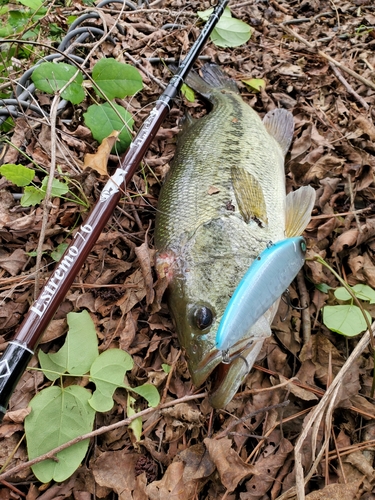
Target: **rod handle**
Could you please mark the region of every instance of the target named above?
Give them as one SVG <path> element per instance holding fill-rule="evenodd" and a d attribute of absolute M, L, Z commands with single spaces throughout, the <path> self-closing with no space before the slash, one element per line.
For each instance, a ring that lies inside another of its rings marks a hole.
<path fill-rule="evenodd" d="M 9 400 L 18 382 L 26 368 L 34 352 L 25 346 L 15 341 L 8 342 L 9 343 L 0 359 L 0 424 L 5 414 Z"/>

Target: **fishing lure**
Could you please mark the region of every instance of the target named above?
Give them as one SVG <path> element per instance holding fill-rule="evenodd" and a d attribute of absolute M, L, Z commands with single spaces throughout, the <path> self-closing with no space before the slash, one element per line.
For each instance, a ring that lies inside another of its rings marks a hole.
<path fill-rule="evenodd" d="M 276 243 L 272 243 L 255 259 L 235 290 L 225 310 L 216 334 L 216 348 L 223 352 L 223 362 L 229 363 L 228 351 L 239 341 L 245 338 L 251 328 L 281 295 L 290 284 L 304 264 L 306 249 L 306 242 L 302 236 L 284 239 Z"/>

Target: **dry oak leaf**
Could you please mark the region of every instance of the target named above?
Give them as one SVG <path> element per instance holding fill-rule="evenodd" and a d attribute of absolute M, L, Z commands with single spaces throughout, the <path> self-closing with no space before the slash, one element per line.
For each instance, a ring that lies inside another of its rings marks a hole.
<path fill-rule="evenodd" d="M 234 449 L 232 449 L 232 441 L 228 438 L 217 440 L 208 438 L 204 439 L 204 443 L 208 450 L 211 458 L 215 465 L 219 473 L 222 484 L 230 492 L 235 490 L 241 480 L 257 472 L 254 466 L 245 463 Z"/>
<path fill-rule="evenodd" d="M 23 268 L 26 263 L 28 258 L 24 250 L 17 248 L 12 254 L 0 257 L 0 267 L 4 269 L 12 276 L 17 276 Z"/>
<path fill-rule="evenodd" d="M 153 287 L 153 283 L 152 272 L 151 267 L 154 260 L 154 251 L 150 250 L 146 242 L 140 246 L 135 248 L 135 253 L 138 259 L 141 269 L 146 289 L 146 302 L 149 306 L 154 300 L 155 293 Z"/>
<path fill-rule="evenodd" d="M 246 487 L 247 493 L 241 494 L 241 500 L 260 500 L 264 498 L 266 494 L 273 485 L 279 470 L 284 464 L 289 454 L 293 451 L 294 447 L 285 437 L 276 448 L 275 452 L 267 456 L 261 456 L 257 462 L 256 466 L 259 472 L 259 475 L 253 476 L 250 480 L 246 482 Z"/>
<path fill-rule="evenodd" d="M 145 490 L 145 486 L 139 478 L 142 476 L 135 476 L 135 466 L 139 459 L 139 455 L 135 453 L 129 453 L 125 450 L 113 451 L 105 452 L 91 463 L 92 470 L 96 483 L 102 486 L 110 488 L 118 494 L 119 500 L 149 500 Z"/>
<path fill-rule="evenodd" d="M 113 131 L 108 137 L 104 139 L 95 154 L 89 154 L 89 153 L 84 156 L 84 162 L 83 169 L 90 167 L 95 170 L 101 175 L 108 175 L 107 168 L 108 158 L 113 147 L 117 140 L 117 138 L 120 132 L 118 131 Z"/>
<path fill-rule="evenodd" d="M 184 474 L 185 466 L 183 462 L 173 462 L 169 467 L 160 481 L 155 481 L 148 485 L 146 489 L 149 500 L 192 500 L 196 498 L 198 481 L 195 480 L 184 482 Z"/>
<path fill-rule="evenodd" d="M 346 484 L 330 484 L 326 486 L 321 490 L 312 492 L 306 496 L 306 500 L 351 500 L 355 499 L 359 489 L 362 481 L 355 481 L 357 482 Z"/>

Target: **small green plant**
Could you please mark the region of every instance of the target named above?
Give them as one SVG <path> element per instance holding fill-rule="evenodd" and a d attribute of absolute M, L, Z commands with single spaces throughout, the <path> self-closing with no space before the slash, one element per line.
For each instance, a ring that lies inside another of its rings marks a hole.
<path fill-rule="evenodd" d="M 118 98 L 122 98 L 133 95 L 143 88 L 141 76 L 137 69 L 125 63 L 121 63 L 112 58 L 100 59 L 95 65 L 92 72 L 92 82 L 97 98 L 102 98 L 108 101 L 103 104 L 91 104 L 83 115 L 85 123 L 90 129 L 95 139 L 100 143 L 115 130 L 120 131 L 117 142 L 114 148 L 120 154 L 126 150 L 132 139 L 131 130 L 134 122 L 132 117 L 123 107 L 109 101 Z M 37 66 L 32 75 L 32 79 L 37 89 L 52 94 L 61 91 L 61 96 L 73 104 L 80 104 L 85 98 L 86 94 L 83 85 L 83 75 L 81 71 L 73 66 L 65 63 L 44 62 Z"/>
<path fill-rule="evenodd" d="M 39 392 L 30 402 L 31 412 L 25 419 L 25 429 L 29 459 L 35 458 L 71 440 L 92 430 L 96 412 L 106 412 L 111 410 L 114 404 L 112 396 L 117 388 L 122 388 L 128 391 L 127 415 L 131 416 L 135 414 L 134 405 L 135 400 L 130 393 L 135 393 L 145 398 L 151 407 L 158 406 L 160 399 L 158 391 L 151 383 L 133 388 L 124 383 L 125 373 L 133 368 L 133 360 L 129 354 L 119 349 L 110 349 L 99 354 L 96 331 L 92 320 L 86 310 L 79 313 L 69 313 L 67 317 L 69 330 L 64 344 L 58 352 L 51 354 L 39 353 L 39 361 L 43 372 L 48 379 L 55 382 L 60 378 L 60 385 L 54 385 Z M 64 481 L 77 469 L 84 457 L 88 448 L 89 440 L 77 443 L 56 454 L 56 460 L 49 459 L 34 465 L 32 469 L 37 478 L 44 483 L 54 480 L 58 482 Z M 89 381 L 95 385 L 95 390 L 89 390 L 81 385 L 63 384 L 63 376 L 75 377 L 89 377 Z M 132 422 L 131 428 L 138 441 L 142 431 L 142 420 L 138 418 Z"/>
<path fill-rule="evenodd" d="M 250 38 L 252 33 L 249 25 L 242 21 L 232 17 L 231 10 L 227 7 L 217 24 L 210 37 L 211 41 L 216 45 L 220 47 L 237 47 L 247 42 Z M 208 10 L 197 12 L 197 15 L 206 22 L 214 9 L 208 9 Z"/>
<path fill-rule="evenodd" d="M 34 206 L 40 203 L 45 198 L 49 177 L 47 174 L 42 181 L 41 186 L 39 186 L 34 183 L 34 179 L 36 172 L 32 169 L 19 164 L 5 164 L 0 167 L 0 174 L 15 185 L 24 188 L 24 193 L 20 201 L 21 207 Z M 52 189 L 51 193 L 53 197 L 59 197 L 63 199 L 68 199 L 63 196 L 69 193 L 76 203 L 88 208 L 88 203 L 82 200 L 78 197 L 69 189 L 68 178 L 63 181 L 56 179 L 53 180 Z"/>
<path fill-rule="evenodd" d="M 323 322 L 330 330 L 345 336 L 350 337 L 356 336 L 367 329 L 368 321 L 371 321 L 371 316 L 368 311 L 362 309 L 355 304 L 352 293 L 357 299 L 375 304 L 375 292 L 370 286 L 362 284 L 358 284 L 351 288 L 352 294 L 350 294 L 346 287 L 339 287 L 334 291 L 334 295 L 337 300 L 341 302 L 348 302 L 345 304 L 340 304 L 332 306 L 327 305 L 323 307 Z M 367 322 L 364 316 L 364 313 L 367 317 Z"/>

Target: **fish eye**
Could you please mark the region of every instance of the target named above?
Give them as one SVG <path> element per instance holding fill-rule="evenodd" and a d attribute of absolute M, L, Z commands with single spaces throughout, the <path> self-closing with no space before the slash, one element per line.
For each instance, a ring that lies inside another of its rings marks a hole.
<path fill-rule="evenodd" d="M 193 316 L 194 322 L 197 327 L 201 330 L 205 330 L 207 328 L 212 325 L 213 319 L 213 313 L 211 309 L 206 306 L 200 306 L 195 309 Z"/>
<path fill-rule="evenodd" d="M 300 244 L 301 251 L 304 253 L 306 252 L 306 248 L 307 249 L 305 240 L 302 240 Z"/>

